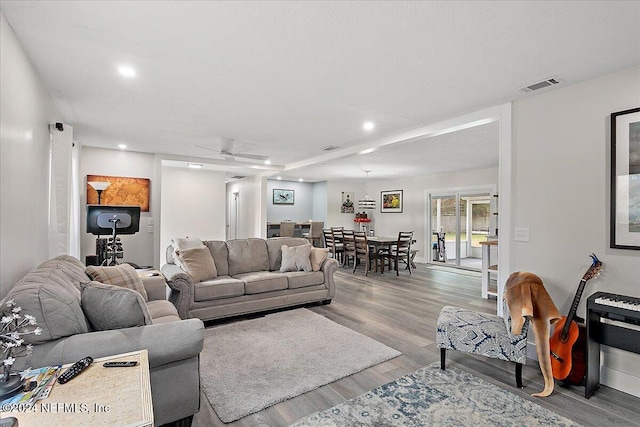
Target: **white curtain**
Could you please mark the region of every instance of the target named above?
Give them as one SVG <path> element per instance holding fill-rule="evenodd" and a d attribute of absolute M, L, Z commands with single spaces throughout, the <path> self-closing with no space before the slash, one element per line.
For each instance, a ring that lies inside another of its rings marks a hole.
<path fill-rule="evenodd" d="M 80 259 L 80 226 L 79 222 L 80 212 L 80 186 L 79 171 L 80 145 L 74 147 L 73 138 L 73 128 L 65 123 L 62 131 L 58 130 L 55 125 L 50 125 L 50 155 L 49 210 L 49 254 L 51 258 L 64 254 L 72 255 Z"/>

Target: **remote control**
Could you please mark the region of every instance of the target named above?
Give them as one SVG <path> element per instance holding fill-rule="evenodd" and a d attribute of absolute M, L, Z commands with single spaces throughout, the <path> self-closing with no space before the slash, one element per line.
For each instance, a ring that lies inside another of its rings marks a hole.
<path fill-rule="evenodd" d="M 106 362 L 102 365 L 105 367 L 131 367 L 136 366 L 138 362 L 136 361 L 119 361 L 121 362 L 114 361 L 116 362 Z"/>
<path fill-rule="evenodd" d="M 75 363 L 59 376 L 58 381 L 61 385 L 66 383 L 75 377 L 88 367 L 93 361 L 93 357 L 88 356 L 82 359 L 81 359 Z"/>

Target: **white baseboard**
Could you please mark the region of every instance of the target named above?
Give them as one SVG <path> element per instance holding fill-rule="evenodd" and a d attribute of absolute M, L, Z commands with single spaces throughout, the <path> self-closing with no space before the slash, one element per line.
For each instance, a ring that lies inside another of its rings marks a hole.
<path fill-rule="evenodd" d="M 601 365 L 600 378 L 600 383 L 612 388 L 632 395 L 640 398 L 640 377 L 605 366 Z M 538 361 L 537 353 L 535 343 L 528 342 L 527 347 L 527 358 Z"/>

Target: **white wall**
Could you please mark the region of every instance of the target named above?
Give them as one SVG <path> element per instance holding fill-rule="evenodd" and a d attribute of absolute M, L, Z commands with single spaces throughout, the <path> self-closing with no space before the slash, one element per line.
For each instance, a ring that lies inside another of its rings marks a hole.
<path fill-rule="evenodd" d="M 192 169 L 162 166 L 161 210 L 162 214 L 160 222 L 160 265 L 165 263 L 165 248 L 169 245 L 172 238 L 179 237 L 197 237 L 203 240 L 225 240 L 225 173 L 221 172 L 202 169 L 197 170 Z"/>
<path fill-rule="evenodd" d="M 611 113 L 640 106 L 640 67 L 563 88 L 513 102 L 513 159 L 512 226 L 530 229 L 530 242 L 512 242 L 511 257 L 514 270 L 526 270 L 538 274 L 563 314 L 568 312 L 580 279 L 590 264 L 589 253 L 594 252 L 603 261 L 605 273 L 588 283 L 577 314 L 584 317 L 587 297 L 598 290 L 640 297 L 640 251 L 609 249 L 609 202 L 610 144 L 609 122 Z M 614 349 L 605 349 L 602 383 L 640 396 L 640 356 Z"/>
<path fill-rule="evenodd" d="M 494 168 L 474 170 L 447 174 L 427 175 L 413 178 L 379 181 L 369 181 L 370 196 L 376 200 L 376 208 L 373 212 L 374 221 L 373 226 L 376 235 L 387 236 L 397 236 L 399 231 L 414 231 L 414 237 L 416 241 L 416 247 L 420 250 L 415 261 L 425 262 L 430 252 L 428 248 L 431 241 L 431 235 L 426 231 L 427 219 L 427 203 L 428 193 L 446 189 L 475 187 L 482 186 L 489 187 L 496 186 L 498 182 L 498 167 Z M 388 190 L 403 190 L 403 213 L 380 213 L 380 192 Z"/>
<path fill-rule="evenodd" d="M 51 99 L 1 11 L 0 12 L 0 51 L 2 56 L 0 62 L 0 216 L 0 299 L 24 274 L 48 259 L 48 227 L 49 133 L 47 125 L 62 120 Z"/>
<path fill-rule="evenodd" d="M 315 221 L 321 221 L 326 222 L 327 216 L 327 181 L 317 182 L 313 184 L 313 203 L 313 209 L 311 218 Z"/>
<path fill-rule="evenodd" d="M 282 221 L 290 220 L 298 222 L 305 222 L 313 218 L 313 184 L 304 182 L 273 180 L 269 179 L 267 182 L 267 222 L 278 223 Z M 294 190 L 294 205 L 273 205 L 273 189 L 283 189 Z"/>
<path fill-rule="evenodd" d="M 133 152 L 122 150 L 113 150 L 89 147 L 83 147 L 81 158 L 81 170 L 80 174 L 81 182 L 81 254 L 83 263 L 86 256 L 96 254 L 95 248 L 96 236 L 86 233 L 86 175 L 100 175 L 139 178 L 146 178 L 151 180 L 151 187 L 158 184 L 154 181 L 154 154 Z M 124 257 L 121 261 L 129 261 L 142 266 L 154 265 L 154 242 L 155 222 L 154 223 L 154 232 L 148 233 L 148 222 L 150 218 L 155 221 L 153 199 L 150 202 L 149 212 L 141 212 L 140 231 L 134 235 L 120 235 L 124 251 Z"/>

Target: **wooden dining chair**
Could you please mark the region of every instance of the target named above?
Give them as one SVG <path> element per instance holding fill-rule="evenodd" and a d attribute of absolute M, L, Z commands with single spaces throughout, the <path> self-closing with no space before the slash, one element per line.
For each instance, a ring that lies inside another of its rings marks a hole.
<path fill-rule="evenodd" d="M 294 237 L 295 227 L 296 223 L 292 221 L 284 221 L 280 223 L 280 231 L 279 233 L 280 237 Z"/>
<path fill-rule="evenodd" d="M 352 259 L 356 263 L 355 243 L 354 232 L 353 230 L 342 230 L 342 236 L 344 249 L 343 266 L 349 266 Z"/>
<path fill-rule="evenodd" d="M 412 274 L 411 251 L 411 244 L 413 240 L 413 231 L 409 232 L 399 232 L 397 242 L 393 245 L 391 247 L 389 251 L 385 256 L 389 261 L 390 265 L 389 264 L 390 269 L 392 262 L 397 275 L 399 275 L 399 262 L 402 261 L 406 263 L 410 274 Z"/>
<path fill-rule="evenodd" d="M 339 241 L 335 241 L 334 232 L 330 229 L 323 229 L 323 233 L 325 242 L 325 247 L 329 249 L 330 253 L 334 259 L 336 259 L 342 263 L 342 256 L 344 253 L 344 244 L 341 237 Z"/>
<path fill-rule="evenodd" d="M 353 273 L 355 273 L 358 264 L 357 260 L 363 261 L 365 275 L 366 277 L 371 269 L 371 263 L 375 262 L 377 271 L 377 262 L 379 258 L 375 249 L 370 246 L 368 240 L 366 232 L 355 231 L 354 234 L 354 241 L 355 245 L 354 252 L 354 264 Z"/>

